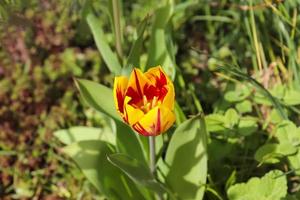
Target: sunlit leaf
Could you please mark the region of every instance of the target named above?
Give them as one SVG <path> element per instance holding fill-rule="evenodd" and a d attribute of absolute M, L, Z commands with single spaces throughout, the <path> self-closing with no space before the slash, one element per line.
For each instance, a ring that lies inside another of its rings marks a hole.
<path fill-rule="evenodd" d="M 169 167 L 169 171 L 166 178 L 166 183 L 174 193 L 180 199 L 193 199 L 202 200 L 205 188 L 207 172 L 207 151 L 206 147 L 207 141 L 207 135 L 203 116 L 199 115 L 186 121 L 179 126 L 175 131 L 172 137 L 166 153 L 166 162 Z"/>
<path fill-rule="evenodd" d="M 283 99 L 283 102 L 287 105 L 299 105 L 300 103 L 300 92 L 296 90 L 290 90 L 292 89 L 288 90 L 287 90 Z"/>
<path fill-rule="evenodd" d="M 145 70 L 146 70 L 151 67 L 158 66 L 156 65 L 161 65 L 169 76 L 173 79 L 174 79 L 175 75 L 175 66 L 173 62 L 169 50 L 168 52 L 167 41 L 166 28 L 169 21 L 173 12 L 173 5 L 170 1 L 169 3 L 157 9 L 154 14 L 154 20 L 151 33 L 150 40 L 150 45 L 148 51 L 148 59 Z"/>
<path fill-rule="evenodd" d="M 293 146 L 296 147 L 297 147 L 298 152 L 294 155 L 291 155 L 287 157 L 288 160 L 290 164 L 290 167 L 294 170 L 297 175 L 299 175 L 300 173 L 299 168 L 300 170 L 300 150 L 299 146 L 300 142 L 300 128 L 296 126 L 293 122 L 285 120 L 286 121 L 283 121 L 277 125 L 275 131 L 275 135 L 278 139 L 280 143 L 288 143 Z"/>
<path fill-rule="evenodd" d="M 236 109 L 241 113 L 253 112 L 252 111 L 252 105 L 250 101 L 249 100 L 245 100 L 241 102 L 236 104 Z"/>
<path fill-rule="evenodd" d="M 256 199 L 263 200 L 282 200 L 287 194 L 287 181 L 285 176 L 281 171 L 277 170 L 272 170 L 274 171 L 271 171 L 261 178 L 254 177 L 250 179 L 247 183 L 242 183 L 236 184 L 230 187 L 227 192 L 229 200 L 252 200 Z"/>
<path fill-rule="evenodd" d="M 121 65 L 117 58 L 116 54 L 114 54 L 106 40 L 105 35 L 102 29 L 101 24 L 99 20 L 94 14 L 90 13 L 87 17 L 87 21 L 91 29 L 96 45 L 103 59 L 110 71 L 117 75 L 119 75 L 121 71 Z"/>
<path fill-rule="evenodd" d="M 149 16 L 146 16 L 144 19 L 137 28 L 137 35 L 138 35 L 136 40 L 132 46 L 128 57 L 127 62 L 125 66 L 122 71 L 123 74 L 129 75 L 134 66 L 135 67 L 139 68 L 140 66 L 141 48 L 142 50 L 143 44 L 143 36 L 147 26 L 149 22 Z"/>
<path fill-rule="evenodd" d="M 101 128 L 88 127 L 80 126 L 75 126 L 77 127 L 73 127 L 66 129 L 62 129 L 55 132 L 54 133 L 55 136 L 63 143 L 68 145 L 69 144 L 80 141 L 89 140 L 98 140 L 109 143 L 113 145 L 117 144 L 116 143 L 116 139 L 114 134 L 111 130 L 111 129 L 107 127 Z"/>
<path fill-rule="evenodd" d="M 107 143 L 100 141 L 91 140 L 87 141 L 81 141 L 70 145 L 64 148 L 63 152 L 70 156 L 77 164 L 87 178 L 95 187 L 101 193 L 106 195 L 109 199 L 113 199 L 117 200 L 122 199 L 137 199 L 135 200 L 143 199 L 143 196 L 135 186 L 132 181 L 127 178 L 121 171 L 110 163 L 107 159 L 107 155 L 113 153 L 112 149 Z"/>
<path fill-rule="evenodd" d="M 143 163 L 139 161 L 138 160 L 124 154 L 113 154 L 108 156 L 109 161 L 114 165 L 119 168 L 125 173 L 134 181 L 138 184 L 142 185 L 152 190 L 162 196 L 165 191 L 165 190 L 162 185 L 155 180 L 154 176 L 150 173 L 150 168 Z"/>
<path fill-rule="evenodd" d="M 233 109 L 231 109 L 231 108 L 227 110 L 224 117 L 225 119 L 225 125 L 227 128 L 231 128 L 237 124 L 239 120 L 239 116 L 237 112 Z"/>
<path fill-rule="evenodd" d="M 225 122 L 225 117 L 223 115 L 217 114 L 210 114 L 205 117 L 206 127 L 207 127 L 207 131 L 212 132 L 224 131 L 226 128 L 224 124 Z"/>
<path fill-rule="evenodd" d="M 89 106 L 90 106 L 96 110 L 102 112 L 115 119 L 117 130 L 117 136 L 116 140 L 117 148 L 118 152 L 121 152 L 130 155 L 135 158 L 145 162 L 145 157 L 144 152 L 140 143 L 137 135 L 127 124 L 123 123 L 115 108 L 112 89 L 106 87 L 100 84 L 90 81 L 82 79 L 77 79 L 77 84 L 82 96 Z"/>

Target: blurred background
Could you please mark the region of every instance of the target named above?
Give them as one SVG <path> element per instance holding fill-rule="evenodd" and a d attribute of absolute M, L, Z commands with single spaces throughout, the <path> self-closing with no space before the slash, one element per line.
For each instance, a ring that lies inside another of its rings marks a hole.
<path fill-rule="evenodd" d="M 80 171 L 72 161 L 60 152 L 61 143 L 52 135 L 54 131 L 76 125 L 102 127 L 107 126 L 108 120 L 86 106 L 82 101 L 74 84 L 73 77 L 79 77 L 95 81 L 112 87 L 114 75 L 110 71 L 98 51 L 86 18 L 89 12 L 94 12 L 99 18 L 99 24 L 109 45 L 122 61 L 128 56 L 132 45 L 137 38 L 140 23 L 148 16 L 149 23 L 145 28 L 142 46 L 142 54 L 139 59 L 142 66 L 146 66 L 147 50 L 150 45 L 152 21 L 151 15 L 166 2 L 151 0 L 118 0 L 119 30 L 115 25 L 112 4 L 115 0 L 68 0 L 64 1 L 46 0 L 0 0 L 0 199 L 42 199 L 49 200 L 72 199 L 102 199 L 101 195 L 86 181 Z M 229 73 L 214 72 L 220 62 L 236 66 L 245 73 L 259 81 L 264 88 L 272 89 L 276 86 L 285 84 L 294 88 L 291 105 L 295 107 L 288 114 L 295 123 L 299 125 L 299 105 L 300 48 L 299 44 L 300 34 L 300 0 L 212 0 L 175 0 L 171 2 L 173 6 L 172 17 L 165 28 L 165 41 L 170 57 L 173 71 L 171 75 L 175 78 L 176 98 L 186 116 L 195 114 L 200 110 L 194 102 L 195 98 L 200 100 L 206 114 L 219 112 L 223 113 L 232 106 L 239 111 L 257 117 L 255 128 L 262 127 L 260 132 L 271 133 L 272 123 L 276 123 L 277 115 L 273 110 L 259 104 L 264 99 L 248 100 L 237 107 L 236 99 L 241 98 L 244 80 L 240 77 L 231 78 Z M 226 148 L 227 153 L 231 151 L 237 152 L 226 160 L 235 168 L 243 168 L 247 173 L 243 172 L 242 181 L 258 173 L 250 165 L 252 159 L 241 162 L 234 160 L 240 155 L 236 149 Z M 262 143 L 258 141 L 244 154 L 245 158 Z M 213 152 L 223 159 L 219 149 L 215 148 Z M 266 119 L 270 122 L 262 129 Z M 297 183 L 292 189 L 297 190 Z"/>

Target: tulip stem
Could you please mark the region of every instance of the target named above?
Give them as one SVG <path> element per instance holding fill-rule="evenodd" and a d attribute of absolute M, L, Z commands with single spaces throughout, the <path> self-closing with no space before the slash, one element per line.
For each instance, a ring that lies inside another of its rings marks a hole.
<path fill-rule="evenodd" d="M 149 136 L 149 152 L 150 160 L 149 164 L 152 175 L 155 177 L 156 173 L 156 160 L 155 156 L 156 158 L 155 143 L 155 136 Z M 163 199 L 160 195 L 156 194 L 155 195 L 155 199 L 157 200 L 161 200 Z"/>
<path fill-rule="evenodd" d="M 156 166 L 154 165 L 156 164 L 155 161 L 155 136 L 149 136 L 149 147 L 150 159 L 149 166 L 150 164 L 150 169 L 152 174 L 155 175 Z"/>

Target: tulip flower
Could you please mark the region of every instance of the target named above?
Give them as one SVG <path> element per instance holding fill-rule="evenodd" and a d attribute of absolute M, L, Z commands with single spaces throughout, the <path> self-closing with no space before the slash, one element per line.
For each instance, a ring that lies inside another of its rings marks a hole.
<path fill-rule="evenodd" d="M 145 136 L 155 136 L 165 132 L 166 130 L 170 128 L 175 121 L 174 106 L 175 93 L 173 84 L 160 66 L 149 69 L 147 72 L 143 73 L 138 69 L 133 69 L 129 78 L 122 76 L 116 77 L 114 83 L 114 99 L 117 110 L 125 122 L 131 126 L 137 132 Z"/>

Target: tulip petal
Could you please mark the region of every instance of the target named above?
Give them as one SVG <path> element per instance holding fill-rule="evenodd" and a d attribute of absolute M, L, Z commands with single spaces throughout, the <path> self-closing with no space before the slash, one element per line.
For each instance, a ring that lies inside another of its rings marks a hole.
<path fill-rule="evenodd" d="M 140 70 L 135 68 L 132 72 L 129 79 L 127 91 L 126 92 L 126 96 L 127 96 L 131 97 L 131 101 L 128 103 L 132 104 L 136 104 L 142 101 L 144 93 L 144 88 L 150 87 L 151 83 L 147 78 Z"/>
<path fill-rule="evenodd" d="M 125 97 L 124 114 L 124 119 L 128 124 L 132 126 L 132 125 L 136 123 L 144 116 L 144 112 L 138 108 L 137 108 L 130 104 L 129 103 L 131 99 L 132 98 L 127 96 Z"/>
<path fill-rule="evenodd" d="M 168 108 L 164 106 L 161 105 L 154 108 L 143 116 L 137 123 L 133 125 L 133 128 L 139 133 L 145 136 L 155 136 L 160 134 L 164 132 L 170 128 L 175 121 L 175 114 Z"/>
<path fill-rule="evenodd" d="M 167 85 L 167 82 L 170 81 L 168 77 L 165 73 L 161 66 L 157 66 L 157 67 L 150 68 L 146 73 L 145 71 L 145 76 L 153 83 L 155 83 L 155 86 L 158 87 L 164 87 L 162 86 Z"/>
<path fill-rule="evenodd" d="M 169 82 L 166 88 L 167 88 L 167 92 L 168 91 L 164 98 L 162 102 L 162 104 L 172 110 L 173 110 L 174 106 L 175 98 L 175 92 L 173 84 L 170 82 Z"/>
<path fill-rule="evenodd" d="M 115 77 L 114 84 L 113 92 L 114 96 L 114 99 L 115 105 L 118 111 L 122 114 L 124 113 L 124 105 L 125 93 L 127 88 L 128 82 L 128 78 L 124 76 L 118 76 L 120 77 Z"/>
<path fill-rule="evenodd" d="M 160 89 L 160 100 L 162 100 L 162 104 L 163 104 L 167 107 L 172 110 L 174 107 L 175 92 L 174 87 L 172 82 L 168 77 L 160 65 L 156 67 L 150 68 L 145 74 L 145 75 L 151 82 L 155 83 L 155 86 Z"/>

